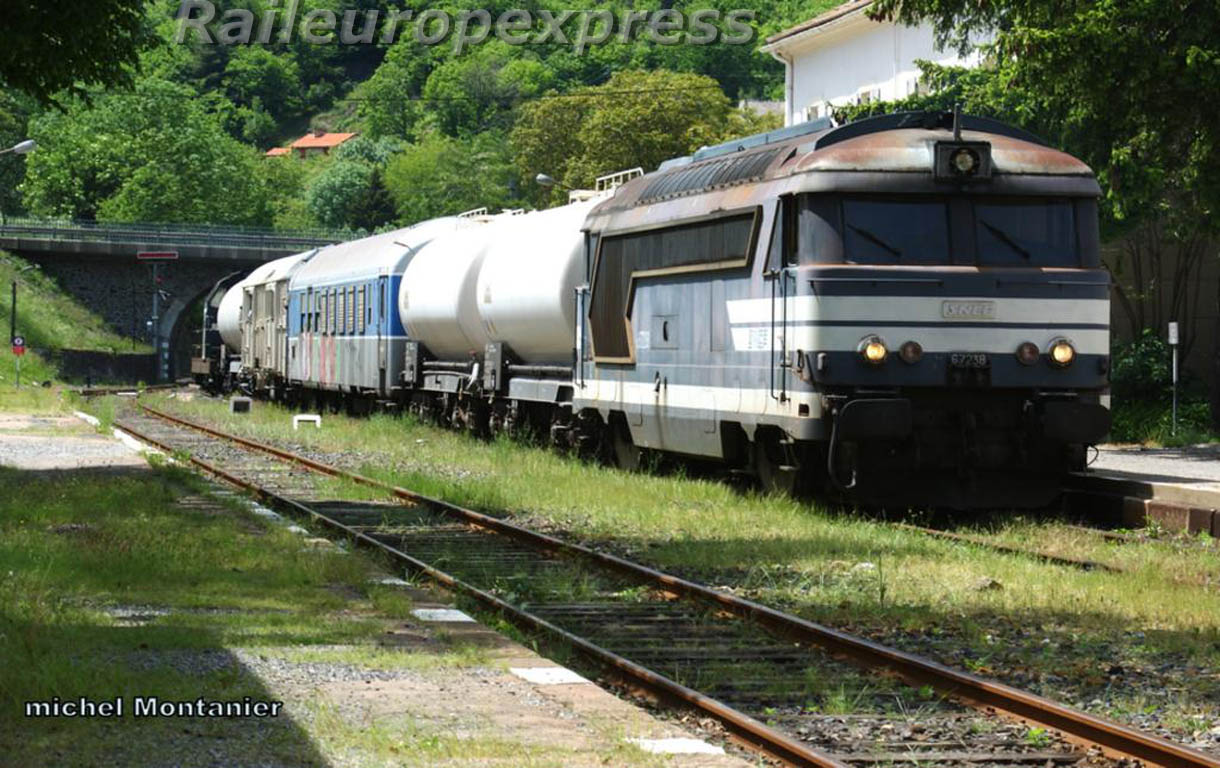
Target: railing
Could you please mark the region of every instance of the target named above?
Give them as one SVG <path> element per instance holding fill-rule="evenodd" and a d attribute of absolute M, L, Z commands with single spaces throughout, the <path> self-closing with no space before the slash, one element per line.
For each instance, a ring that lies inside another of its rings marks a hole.
<path fill-rule="evenodd" d="M 366 234 L 361 232 L 316 230 L 298 231 L 279 231 L 248 227 L 193 224 L 105 223 L 92 221 L 43 219 L 24 217 L 0 218 L 0 238 L 13 237 L 32 239 L 121 243 L 174 246 L 228 247 L 282 251 L 299 251 L 356 238 Z"/>

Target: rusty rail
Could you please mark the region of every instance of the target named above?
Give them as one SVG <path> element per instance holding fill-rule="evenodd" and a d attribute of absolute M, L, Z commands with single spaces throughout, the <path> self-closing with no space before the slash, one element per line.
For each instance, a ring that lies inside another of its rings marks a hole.
<path fill-rule="evenodd" d="M 611 555 L 546 535 L 437 499 L 343 470 L 275 447 L 208 427 L 140 404 L 142 409 L 152 416 L 257 450 L 323 473 L 382 490 L 395 497 L 432 506 L 478 527 L 495 531 L 538 548 L 584 558 L 686 597 L 709 603 L 739 617 L 749 619 L 794 640 L 811 644 L 864 667 L 890 673 L 916 686 L 929 685 L 944 694 L 975 707 L 1058 731 L 1067 739 L 1083 745 L 1098 746 L 1110 755 L 1133 758 L 1168 768 L 1220 768 L 1219 758 L 1001 683 L 977 677 L 924 658 L 859 637 Z M 685 689 L 699 699 L 706 697 Z"/>
<path fill-rule="evenodd" d="M 789 765 L 804 768 L 849 768 L 846 764 L 817 751 L 718 701 L 616 654 L 407 554 L 399 549 L 348 526 L 301 503 L 258 486 L 204 460 L 191 456 L 191 463 L 231 484 L 244 489 L 264 500 L 318 521 L 353 541 L 381 550 L 402 562 L 411 570 L 424 574 L 440 585 L 472 598 L 487 608 L 506 616 L 519 625 L 553 636 L 627 681 L 660 696 L 698 710 L 716 719 L 739 744 Z M 260 449 L 284 459 L 297 462 L 334 476 L 346 476 L 345 472 L 263 445 Z M 145 442 L 172 453 L 173 447 L 124 422 L 117 422 L 116 426 Z M 221 433 L 148 409 L 148 413 L 221 437 Z M 234 440 L 247 445 L 242 438 Z M 225 436 L 232 441 L 237 436 Z"/>

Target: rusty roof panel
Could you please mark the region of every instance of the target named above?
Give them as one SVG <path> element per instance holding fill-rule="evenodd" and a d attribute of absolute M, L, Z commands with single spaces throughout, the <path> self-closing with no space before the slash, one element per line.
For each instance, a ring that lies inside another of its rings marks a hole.
<path fill-rule="evenodd" d="M 690 194 L 761 178 L 769 165 L 780 153 L 782 149 L 771 148 L 766 150 L 703 162 L 685 166 L 654 176 L 640 194 L 638 203 L 646 203 L 681 195 Z"/>

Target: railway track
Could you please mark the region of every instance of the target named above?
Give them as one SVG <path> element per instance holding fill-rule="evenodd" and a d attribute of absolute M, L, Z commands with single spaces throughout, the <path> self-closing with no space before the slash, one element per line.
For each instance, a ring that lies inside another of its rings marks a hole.
<path fill-rule="evenodd" d="M 516 526 L 510 522 L 387 485 L 279 449 L 192 423 L 141 405 L 141 411 L 116 422 L 116 426 L 173 454 L 186 455 L 200 468 L 329 528 L 332 532 L 385 553 L 402 566 L 426 576 L 526 628 L 571 647 L 628 686 L 695 709 L 717 720 L 736 741 L 787 764 L 824 766 L 893 764 L 1019 766 L 1111 765 L 1117 757 L 1177 768 L 1220 768 L 1217 758 L 998 683 L 989 681 L 619 558 Z M 379 490 L 384 499 L 368 502 L 337 500 L 329 477 Z"/>

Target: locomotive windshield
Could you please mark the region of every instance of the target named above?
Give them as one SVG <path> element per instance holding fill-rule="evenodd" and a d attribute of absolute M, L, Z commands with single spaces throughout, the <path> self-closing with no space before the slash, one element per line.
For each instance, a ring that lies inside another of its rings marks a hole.
<path fill-rule="evenodd" d="M 944 201 L 914 202 L 858 199 L 847 199 L 842 202 L 843 244 L 847 260 L 856 263 L 885 264 L 889 263 L 922 264 L 946 263 L 950 250 L 947 206 Z"/>
<path fill-rule="evenodd" d="M 974 211 L 978 264 L 990 265 L 1078 266 L 1075 218 L 1072 204 L 1065 201 L 1012 202 L 986 203 L 975 202 Z"/>
<path fill-rule="evenodd" d="M 978 197 L 885 197 L 805 195 L 800 204 L 798 257 L 801 262 L 872 264 L 929 265 L 952 264 L 1017 267 L 1071 267 L 1095 265 L 1097 261 L 1096 204 L 1093 199 L 1041 199 Z"/>

